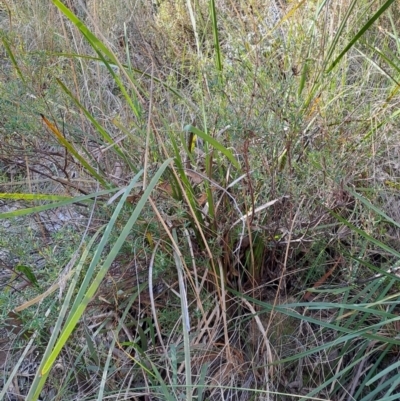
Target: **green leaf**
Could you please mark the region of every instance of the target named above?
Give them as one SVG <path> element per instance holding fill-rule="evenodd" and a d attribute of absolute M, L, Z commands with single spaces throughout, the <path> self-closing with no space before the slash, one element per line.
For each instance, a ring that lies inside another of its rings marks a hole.
<path fill-rule="evenodd" d="M 328 210 L 328 212 L 334 216 L 340 221 L 347 226 L 352 230 L 360 235 L 370 242 L 389 253 L 396 257 L 400 259 L 400 253 L 396 251 L 396 250 L 376 239 L 371 236 L 363 230 L 355 226 L 347 220 L 338 214 L 332 211 L 333 210 Z"/>
<path fill-rule="evenodd" d="M 374 211 L 375 212 L 388 222 L 399 228 L 400 228 L 400 223 L 397 222 L 387 215 L 380 209 L 372 204 L 369 200 L 364 197 L 363 197 L 356 192 L 351 189 L 352 188 L 346 187 L 346 191 L 347 191 L 353 196 L 361 202 L 369 209 Z"/>
<path fill-rule="evenodd" d="M 134 224 L 139 216 L 142 210 L 164 171 L 173 159 L 169 159 L 164 162 L 150 182 L 121 233 L 93 281 L 80 303 L 77 307 L 74 314 L 68 319 L 66 325 L 61 333 L 58 341 L 55 345 L 53 351 L 49 356 L 45 363 L 41 372 L 41 375 L 47 375 L 66 342 L 77 324 L 87 306 L 97 290 L 111 265 L 117 256 L 127 237 L 130 233 Z M 123 197 L 119 203 L 123 202 Z M 109 235 L 111 233 L 105 233 L 105 235 Z"/>
<path fill-rule="evenodd" d="M 85 37 L 93 49 L 98 55 L 114 79 L 125 98 L 125 99 L 137 118 L 140 118 L 141 112 L 138 102 L 134 102 L 131 95 L 127 91 L 122 81 L 115 72 L 111 65 L 117 65 L 119 68 L 121 65 L 111 50 L 109 50 L 105 44 L 92 33 L 84 23 L 59 0 L 51 0 L 55 5 L 81 32 Z M 127 76 L 129 80 L 132 77 Z"/>
<path fill-rule="evenodd" d="M 197 128 L 191 125 L 188 125 L 184 127 L 184 131 L 191 132 L 200 137 L 205 141 L 207 142 L 226 156 L 237 169 L 240 169 L 240 165 L 231 152 L 220 143 L 216 140 L 207 134 L 203 132 Z"/>
<path fill-rule="evenodd" d="M 104 187 L 110 187 L 106 180 L 85 160 L 75 148 L 71 142 L 69 142 L 59 130 L 56 125 L 49 120 L 42 114 L 41 115 L 42 119 L 45 124 L 48 128 L 55 136 L 59 142 L 61 144 L 76 158 L 87 171 L 94 179 L 99 181 Z"/>
<path fill-rule="evenodd" d="M 58 201 L 69 200 L 73 199 L 72 197 L 68 196 L 62 196 L 46 194 L 38 194 L 18 193 L 0 193 L 0 199 L 26 200 L 45 200 Z"/>
<path fill-rule="evenodd" d="M 39 286 L 35 275 L 32 270 L 29 266 L 21 265 L 19 265 L 15 267 L 15 271 L 22 273 L 33 285 L 39 288 Z"/>
<path fill-rule="evenodd" d="M 91 194 L 78 197 L 68 198 L 65 200 L 58 202 L 25 209 L 22 209 L 10 212 L 2 213 L 0 215 L 0 220 L 3 219 L 11 218 L 26 215 L 43 211 L 69 205 L 71 204 L 78 203 L 97 197 L 115 192 L 121 189 L 119 188 L 115 188 L 101 191 Z"/>
<path fill-rule="evenodd" d="M 390 6 L 395 0 L 387 0 L 381 7 L 368 21 L 359 31 L 352 39 L 349 43 L 336 59 L 335 59 L 331 65 L 327 70 L 328 74 L 339 62 L 343 57 L 358 40 L 374 23 Z"/>
<path fill-rule="evenodd" d="M 222 63 L 221 50 L 220 48 L 219 37 L 217 20 L 217 16 L 215 4 L 215 0 L 210 0 L 209 4 L 210 6 L 210 12 L 211 16 L 213 33 L 214 39 L 215 61 L 216 67 L 219 72 L 221 72 L 223 68 Z"/>
<path fill-rule="evenodd" d="M 108 144 L 112 145 L 112 149 L 130 166 L 133 171 L 137 172 L 133 165 L 129 159 L 122 151 L 118 144 L 115 144 L 114 140 L 108 133 L 101 125 L 93 116 L 79 101 L 63 83 L 60 79 L 56 78 L 56 80 L 63 90 L 74 102 L 80 110 L 84 113 L 87 118 L 93 125 L 97 130 L 102 137 Z"/>
<path fill-rule="evenodd" d="M 9 44 L 7 40 L 3 37 L 2 40 L 4 47 L 18 75 L 23 82 L 26 83 L 24 76 L 21 71 L 16 60 Z"/>

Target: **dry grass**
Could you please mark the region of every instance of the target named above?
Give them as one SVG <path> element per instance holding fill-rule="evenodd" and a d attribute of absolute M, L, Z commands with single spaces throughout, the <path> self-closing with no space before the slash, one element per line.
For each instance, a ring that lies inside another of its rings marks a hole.
<path fill-rule="evenodd" d="M 0 364 L 6 373 L 0 398 L 8 396 L 65 400 L 89 397 L 120 399 L 277 400 L 310 399 L 387 400 L 398 391 L 396 366 L 379 376 L 398 356 L 396 304 L 398 287 L 396 270 L 387 270 L 399 260 L 398 191 L 398 40 L 395 21 L 400 12 L 396 3 L 355 43 L 332 70 L 329 66 L 379 7 L 378 2 L 363 1 L 351 12 L 342 32 L 340 26 L 353 2 L 343 1 L 323 6 L 316 2 L 216 2 L 219 48 L 215 46 L 216 27 L 211 18 L 208 2 L 162 1 L 158 3 L 108 0 L 64 1 L 100 41 L 90 43 L 60 9 L 41 1 L 8 0 L 0 21 L 4 46 L 1 58 L 1 96 L 0 193 L 36 193 L 33 202 L 17 195 L 3 195 L 2 213 L 44 204 L 37 194 L 58 195 L 55 201 L 133 186 L 124 203 L 102 192 L 92 204 L 82 198 L 78 205 L 54 209 L 56 222 L 44 210 L 1 225 L 0 251 L 4 257 L 2 319 L 19 328 L 15 342 L 1 340 Z M 105 277 L 51 368 L 45 384 L 47 362 L 84 299 L 86 278 L 104 271 Z M 174 158 L 148 198 L 143 193 L 168 157 Z M 124 241 L 120 240 L 138 204 L 143 208 Z M 44 292 L 52 286 L 60 291 L 58 298 Z M 144 174 L 135 185 L 133 179 L 143 167 Z M 114 230 L 100 235 L 103 223 Z M 24 372 L 29 361 L 34 380 Z M 40 302 L 23 304 L 43 293 Z M 62 330 L 58 340 L 53 327 Z M 39 268 L 38 256 L 46 260 Z M 32 285 L 34 275 L 40 287 Z M 112 254 L 114 244 L 121 246 Z"/>

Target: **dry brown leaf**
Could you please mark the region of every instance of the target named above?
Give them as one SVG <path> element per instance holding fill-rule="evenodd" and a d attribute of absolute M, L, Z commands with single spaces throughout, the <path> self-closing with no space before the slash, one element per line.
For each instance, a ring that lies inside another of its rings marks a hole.
<path fill-rule="evenodd" d="M 206 203 L 207 199 L 207 195 L 208 194 L 205 193 L 201 194 L 197 199 L 197 203 L 200 205 L 198 206 L 202 206 Z"/>
<path fill-rule="evenodd" d="M 172 196 L 173 194 L 173 189 L 170 183 L 165 181 L 166 182 L 160 183 L 162 184 L 157 185 L 157 189 L 165 192 L 169 195 Z"/>
<path fill-rule="evenodd" d="M 202 176 L 198 173 L 194 171 L 188 170 L 186 170 L 186 175 L 189 177 L 193 184 L 199 184 L 203 182 L 204 180 Z"/>

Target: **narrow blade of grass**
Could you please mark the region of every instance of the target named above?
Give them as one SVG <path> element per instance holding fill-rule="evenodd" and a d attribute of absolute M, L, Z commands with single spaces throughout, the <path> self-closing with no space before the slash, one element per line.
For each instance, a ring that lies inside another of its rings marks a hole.
<path fill-rule="evenodd" d="M 115 192 L 121 189 L 118 188 L 112 188 L 114 189 L 105 190 L 97 192 L 91 194 L 78 197 L 66 198 L 68 199 L 58 202 L 44 205 L 23 209 L 18 210 L 10 212 L 2 213 L 0 215 L 0 220 L 5 219 L 17 217 L 39 212 L 52 209 L 69 205 L 76 203 L 80 203 L 88 200 Z M 33 200 L 37 200 L 35 197 Z"/>
<path fill-rule="evenodd" d="M 213 34 L 214 38 L 214 42 L 215 62 L 217 70 L 217 71 L 222 72 L 223 68 L 222 61 L 220 45 L 219 40 L 218 25 L 217 20 L 217 16 L 215 4 L 215 0 L 210 0 L 209 4 L 211 17 Z"/>
<path fill-rule="evenodd" d="M 184 127 L 184 130 L 188 132 L 192 132 L 207 142 L 226 156 L 231 163 L 238 169 L 240 169 L 240 165 L 231 152 L 220 143 L 216 140 L 207 134 L 197 128 L 192 126 L 193 125 L 188 125 Z"/>
<path fill-rule="evenodd" d="M 106 188 L 110 186 L 110 184 L 84 159 L 70 142 L 66 140 L 64 136 L 53 123 L 48 120 L 42 113 L 41 115 L 42 119 L 45 124 L 55 136 L 60 143 L 62 145 L 76 158 L 92 177 L 100 182 Z"/>
<path fill-rule="evenodd" d="M 44 378 L 38 384 L 36 390 L 31 394 L 32 398 L 28 393 L 28 399 L 36 401 L 39 395 L 52 366 L 78 322 L 90 301 L 100 285 L 109 268 L 114 261 L 141 212 L 154 188 L 167 167 L 171 163 L 172 159 L 167 159 L 162 165 L 152 179 L 142 196 L 129 219 L 100 269 L 81 301 L 76 307 L 74 312 L 67 321 L 65 326 L 61 332 L 60 336 L 51 353 L 46 360 L 39 373 L 39 378 Z M 103 234 L 106 242 L 109 238 L 110 232 Z"/>
<path fill-rule="evenodd" d="M 57 78 L 57 81 L 63 90 L 74 102 L 80 110 L 84 113 L 86 117 L 94 126 L 97 130 L 101 136 L 108 144 L 113 145 L 112 147 L 116 152 L 130 167 L 136 174 L 138 170 L 134 167 L 129 159 L 123 152 L 117 144 L 116 146 L 113 139 L 107 132 L 99 123 L 93 116 L 78 100 L 64 84 L 61 80 Z"/>
<path fill-rule="evenodd" d="M 21 71 L 16 60 L 9 44 L 7 40 L 3 36 L 2 40 L 4 47 L 15 69 L 22 82 L 26 83 L 24 76 Z"/>
<path fill-rule="evenodd" d="M 65 201 L 64 200 L 68 201 L 72 199 L 73 198 L 69 196 L 65 196 L 46 194 L 38 194 L 18 193 L 0 193 L 0 199 L 26 200 L 31 200 L 35 201 L 40 200 L 61 201 Z"/>
<path fill-rule="evenodd" d="M 347 187 L 346 190 L 347 191 L 353 196 L 365 205 L 369 210 L 373 210 L 375 212 L 388 222 L 399 228 L 400 228 L 400 223 L 397 222 L 387 215 L 379 208 L 372 204 L 369 200 L 364 197 L 363 197 L 356 192 L 351 189 L 351 188 Z"/>
<path fill-rule="evenodd" d="M 133 100 L 132 96 L 127 91 L 124 85 L 112 67 L 112 65 L 117 65 L 120 69 L 122 66 L 119 61 L 109 49 L 104 45 L 102 41 L 93 34 L 81 20 L 59 0 L 51 0 L 60 10 L 81 32 L 98 55 L 108 70 L 123 94 L 127 103 L 137 118 L 141 118 L 141 111 L 138 102 Z"/>
<path fill-rule="evenodd" d="M 343 57 L 353 46 L 358 40 L 375 22 L 391 5 L 396 0 L 387 0 L 380 8 L 368 21 L 359 31 L 352 39 L 345 48 L 333 62 L 327 70 L 327 74 L 328 73 L 333 70 L 333 69 L 340 61 Z"/>
<path fill-rule="evenodd" d="M 100 234 L 104 227 L 100 227 L 91 239 L 82 253 L 81 257 L 75 269 L 75 276 L 70 286 L 69 287 L 57 319 L 40 364 L 34 378 L 28 394 L 27 399 L 32 399 L 37 400 L 41 390 L 50 372 L 45 375 L 41 375 L 40 372 L 51 353 L 58 337 L 72 297 L 81 271 L 92 247 Z M 74 260 L 72 260 L 73 264 Z"/>

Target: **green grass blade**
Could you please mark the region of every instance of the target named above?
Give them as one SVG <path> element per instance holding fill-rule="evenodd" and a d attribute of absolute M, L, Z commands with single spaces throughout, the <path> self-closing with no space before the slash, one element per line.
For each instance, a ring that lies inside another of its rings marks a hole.
<path fill-rule="evenodd" d="M 400 320 L 399 316 L 387 313 L 378 309 L 371 308 L 376 305 L 382 304 L 382 301 L 370 304 L 366 306 L 362 305 L 324 303 L 320 302 L 300 303 L 273 305 L 244 295 L 230 288 L 229 291 L 241 298 L 244 298 L 257 305 L 261 306 L 263 312 L 278 312 L 297 319 L 301 319 L 324 328 L 329 329 L 343 333 L 343 336 L 333 341 L 332 345 L 338 341 L 342 342 L 359 337 L 371 340 L 375 340 L 380 342 L 400 345 L 400 340 L 379 335 L 373 334 L 374 330 L 389 324 Z M 374 315 L 382 316 L 382 320 L 375 324 L 355 331 L 337 324 L 333 324 L 328 322 L 316 319 L 312 317 L 299 314 L 292 310 L 298 307 L 305 307 L 311 310 L 341 309 L 340 308 L 352 310 L 356 312 L 364 312 Z M 313 351 L 306 351 L 293 357 L 286 358 L 280 362 L 298 359 L 299 355 L 304 356 L 309 355 L 316 351 L 325 349 L 326 344 L 320 347 L 314 348 Z M 389 296 L 391 299 L 399 297 L 400 293 Z M 384 300 L 389 300 L 389 297 Z"/>
<path fill-rule="evenodd" d="M 395 0 L 387 0 L 380 8 L 368 21 L 359 31 L 352 39 L 345 48 L 339 55 L 332 63 L 330 67 L 326 70 L 328 74 L 339 62 L 343 57 L 351 48 L 358 40 L 375 22 L 391 5 Z"/>
<path fill-rule="evenodd" d="M 72 199 L 72 197 L 68 196 L 64 196 L 45 194 L 38 194 L 18 193 L 0 193 L 0 199 L 26 200 L 31 200 L 36 201 L 41 200 L 60 201 L 64 201 L 64 200 L 68 201 Z"/>
<path fill-rule="evenodd" d="M 389 49 L 386 51 L 390 52 L 391 57 L 388 56 L 379 49 L 376 47 L 369 46 L 369 48 L 373 50 L 376 53 L 389 65 L 395 70 L 399 73 L 400 73 L 400 66 L 396 63 L 400 61 L 400 60 L 397 59 L 395 54 L 391 53 L 389 50 Z M 398 85 L 400 85 L 399 84 L 396 79 L 395 83 Z M 396 62 L 392 61 L 395 60 L 396 60 Z"/>
<path fill-rule="evenodd" d="M 16 60 L 9 44 L 7 40 L 3 37 L 2 36 L 2 41 L 5 49 L 18 75 L 23 82 L 26 83 L 25 77 L 24 76 L 21 71 Z"/>
<path fill-rule="evenodd" d="M 332 56 L 337 46 L 340 37 L 343 33 L 345 27 L 349 19 L 358 0 L 352 0 L 352 1 L 348 7 L 348 8 L 337 30 L 333 40 L 329 47 L 325 60 L 325 65 L 328 63 Z"/>
<path fill-rule="evenodd" d="M 72 297 L 81 271 L 88 256 L 90 250 L 97 239 L 98 236 L 105 227 L 100 227 L 89 242 L 87 246 L 82 253 L 80 260 L 77 265 L 75 272 L 75 276 L 72 281 L 71 285 L 69 287 L 64 301 L 60 311 L 59 311 L 57 320 L 55 324 L 50 338 L 40 364 L 38 368 L 26 399 L 37 401 L 37 400 L 50 371 L 45 375 L 40 374 L 41 371 L 53 349 L 55 343 L 60 332 L 62 324 L 66 315 Z"/>
<path fill-rule="evenodd" d="M 118 63 L 113 54 L 86 26 L 72 11 L 59 0 L 51 0 L 56 7 L 77 27 L 86 38 L 96 52 L 100 51 L 103 54 L 109 59 L 109 61 L 118 65 Z"/>
<path fill-rule="evenodd" d="M 70 205 L 76 203 L 80 203 L 100 196 L 107 195 L 113 192 L 117 192 L 120 188 L 115 188 L 96 192 L 91 194 L 78 197 L 67 198 L 67 199 L 62 201 L 45 205 L 33 207 L 32 208 L 22 209 L 10 212 L 2 213 L 0 215 L 0 220 L 5 219 L 26 215 L 43 211 L 60 207 Z"/>
<path fill-rule="evenodd" d="M 203 139 L 203 140 L 207 142 L 226 156 L 233 165 L 238 169 L 240 169 L 240 165 L 231 152 L 216 140 L 207 134 L 197 128 L 192 126 L 193 125 L 188 125 L 184 127 L 184 131 L 191 132 Z"/>
<path fill-rule="evenodd" d="M 174 95 L 180 100 L 186 103 L 190 104 L 193 109 L 198 109 L 195 105 L 176 88 L 173 87 L 159 78 L 150 74 L 145 71 L 132 67 L 128 64 L 121 63 L 120 65 L 128 71 L 132 71 L 137 74 L 141 77 L 144 77 L 149 79 L 153 79 L 154 82 L 159 84 Z M 83 54 L 72 53 L 54 52 L 48 52 L 49 56 L 55 56 L 71 58 L 80 58 L 86 60 L 92 60 L 92 61 L 104 63 L 104 59 L 99 57 L 92 56 Z M 119 64 L 115 63 L 109 60 L 107 62 L 110 67 L 119 67 Z M 28 54 L 35 55 L 36 52 L 32 52 Z"/>
<path fill-rule="evenodd" d="M 197 391 L 198 391 L 197 398 L 198 401 L 203 401 L 203 394 L 206 387 L 205 382 L 206 384 L 206 376 L 209 365 L 208 362 L 201 367 L 201 370 L 198 382 L 196 385 Z"/>
<path fill-rule="evenodd" d="M 192 375 L 191 362 L 190 341 L 189 337 L 190 329 L 190 323 L 189 310 L 187 300 L 187 294 L 184 281 L 183 269 L 182 262 L 178 253 L 174 250 L 174 258 L 178 274 L 179 287 L 179 291 L 181 304 L 182 324 L 183 328 L 184 346 L 185 367 L 186 387 L 186 401 L 192 401 Z M 172 232 L 175 243 L 179 243 L 177 236 L 176 230 L 177 229 L 173 228 Z"/>
<path fill-rule="evenodd" d="M 323 390 L 327 388 L 327 386 L 343 377 L 346 373 L 351 372 L 354 367 L 360 364 L 362 358 L 357 358 L 359 359 L 354 359 L 351 363 L 347 364 L 344 368 L 340 369 L 337 373 L 328 379 L 323 381 L 323 383 L 317 387 L 307 394 L 306 398 L 302 398 L 301 401 L 307 401 L 313 396 L 319 393 Z M 370 352 L 364 355 L 363 356 L 363 357 L 367 357 L 375 352 L 375 350 L 371 350 Z"/>
<path fill-rule="evenodd" d="M 145 287 L 147 283 L 142 283 L 137 289 L 137 291 L 133 293 L 130 297 L 128 302 L 123 312 L 121 317 L 118 321 L 118 325 L 115 331 L 115 335 L 113 337 L 107 357 L 103 370 L 102 380 L 98 394 L 98 400 L 100 401 L 104 399 L 103 395 L 109 369 L 111 361 L 112 354 L 112 350 L 114 350 L 118 335 L 121 330 L 127 316 L 130 311 L 133 304 L 141 292 Z M 148 372 L 151 374 L 153 372 Z"/>
<path fill-rule="evenodd" d="M 383 377 L 387 375 L 392 371 L 395 369 L 397 370 L 398 367 L 400 367 L 400 361 L 397 362 L 392 364 L 378 373 L 366 383 L 366 386 L 370 386 L 378 380 Z"/>
<path fill-rule="evenodd" d="M 190 182 L 185 172 L 184 166 L 184 162 L 180 154 L 176 141 L 171 133 L 170 137 L 171 143 L 173 147 L 175 154 L 175 162 L 179 176 L 182 182 L 187 200 L 189 202 L 192 209 L 196 215 L 196 217 L 200 223 L 204 223 L 203 217 L 199 210 L 194 191 L 193 187 Z M 177 190 L 183 200 L 184 196 L 181 193 L 179 184 L 177 182 Z M 183 145 L 185 149 L 188 149 L 185 144 Z M 186 151 L 190 153 L 189 150 Z M 181 142 L 184 143 L 184 141 Z"/>
<path fill-rule="evenodd" d="M 356 192 L 351 189 L 352 188 L 346 187 L 346 191 L 347 191 L 353 196 L 361 202 L 370 210 L 372 210 L 382 217 L 383 219 L 397 227 L 400 228 L 400 223 L 397 222 L 387 215 L 380 209 L 372 204 L 369 200 L 364 197 L 363 197 Z"/>
<path fill-rule="evenodd" d="M 73 101 L 77 106 L 84 114 L 89 121 L 90 121 L 100 134 L 101 136 L 108 144 L 113 145 L 112 148 L 130 167 L 133 171 L 137 172 L 129 159 L 123 152 L 120 148 L 118 144 L 114 146 L 114 141 L 112 137 L 108 133 L 98 122 L 93 116 L 78 100 L 64 84 L 61 80 L 57 78 L 56 80 L 63 90 Z"/>
<path fill-rule="evenodd" d="M 41 372 L 42 375 L 47 374 L 72 332 L 76 326 L 86 307 L 94 295 L 100 284 L 124 243 L 147 201 L 152 191 L 156 185 L 167 166 L 171 163 L 172 159 L 169 159 L 164 162 L 155 175 L 146 189 L 128 221 L 125 226 L 116 242 L 112 248 L 105 261 L 75 312 L 68 321 L 68 323 L 61 333 L 58 341 L 55 346 L 53 351 L 46 362 Z"/>
<path fill-rule="evenodd" d="M 353 146 L 351 149 L 352 150 L 363 143 L 371 137 L 374 133 L 378 131 L 379 128 L 383 127 L 389 123 L 391 121 L 396 118 L 400 115 L 400 109 L 399 109 L 394 112 L 387 118 L 375 126 L 369 131 L 365 135 L 361 140 L 359 144 Z"/>
<path fill-rule="evenodd" d="M 379 64 L 378 61 L 376 61 L 371 57 L 368 56 L 360 50 L 358 49 L 356 50 L 375 68 L 383 75 L 387 77 L 388 79 L 392 80 L 394 84 L 398 86 L 400 85 L 398 81 L 393 75 L 389 73 L 387 69 L 382 68 Z M 395 69 L 399 69 L 398 68 L 392 61 L 376 48 L 369 46 L 370 48 L 382 58 L 390 65 Z"/>
<path fill-rule="evenodd" d="M 352 230 L 369 241 L 370 242 L 389 253 L 396 257 L 400 259 L 400 253 L 395 250 L 387 245 L 378 240 L 377 240 L 371 236 L 361 229 L 360 229 L 338 214 L 330 210 L 329 209 L 329 213 L 330 213 L 334 216 L 340 221 L 347 226 Z"/>
<path fill-rule="evenodd" d="M 68 151 L 70 153 L 74 156 L 93 178 L 97 180 L 105 187 L 110 187 L 109 183 L 87 162 L 85 158 L 80 155 L 80 154 L 75 148 L 72 143 L 67 140 L 54 124 L 47 119 L 42 113 L 41 115 L 42 119 L 45 124 L 48 128 L 54 135 L 61 145 L 63 145 Z"/>
<path fill-rule="evenodd" d="M 217 16 L 215 4 L 215 0 L 210 0 L 209 4 L 211 17 L 213 34 L 214 40 L 215 62 L 217 70 L 217 71 L 222 72 L 223 68 L 222 61 L 220 45 L 219 40 L 218 25 L 217 20 Z"/>
<path fill-rule="evenodd" d="M 104 45 L 102 41 L 95 36 L 80 19 L 59 0 L 51 0 L 55 5 L 81 32 L 98 55 L 114 79 L 124 96 L 126 101 L 137 118 L 141 118 L 141 111 L 138 102 L 134 102 L 131 95 L 129 95 L 121 80 L 115 72 L 111 65 L 117 65 L 119 69 L 121 64 L 119 62 L 112 52 Z"/>
<path fill-rule="evenodd" d="M 95 253 L 92 258 L 91 262 L 87 270 L 83 281 L 80 287 L 79 291 L 71 308 L 70 317 L 74 314 L 76 310 L 81 303 L 84 296 L 87 288 L 94 275 L 95 270 L 99 263 L 104 249 L 108 243 L 112 231 L 128 196 L 140 177 L 142 176 L 144 170 L 141 170 L 131 181 L 130 185 L 126 189 L 123 195 L 119 201 L 117 206 L 114 211 L 108 223 L 103 236 L 97 248 Z M 68 320 L 66 324 L 68 324 Z"/>
<path fill-rule="evenodd" d="M 1 389 L 0 394 L 0 400 L 2 400 L 9 399 L 8 390 L 12 383 L 15 378 L 18 378 L 18 372 L 20 369 L 23 362 L 26 361 L 26 358 L 34 343 L 37 335 L 37 333 L 35 332 L 29 342 L 26 346 L 22 354 L 18 360 L 14 365 L 12 371 L 8 373 L 9 378 L 8 376 L 7 381 L 5 375 L 3 375 L 3 389 Z"/>

